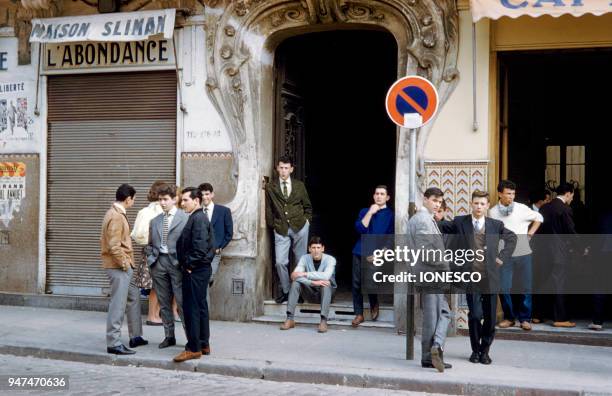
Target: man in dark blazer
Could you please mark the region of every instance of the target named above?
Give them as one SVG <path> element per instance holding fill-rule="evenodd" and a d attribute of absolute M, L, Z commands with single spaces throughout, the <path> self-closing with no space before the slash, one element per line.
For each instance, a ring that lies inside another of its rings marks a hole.
<path fill-rule="evenodd" d="M 489 193 L 476 190 L 472 195 L 471 205 L 472 211 L 471 215 L 457 216 L 451 221 L 443 221 L 438 224 L 442 233 L 455 234 L 450 239 L 453 246 L 459 249 L 469 249 L 479 254 L 474 254 L 472 260 L 462 265 L 460 270 L 480 273 L 482 277 L 480 283 L 467 285 L 466 294 L 469 309 L 468 320 L 470 340 L 472 352 L 469 361 L 473 363 L 492 364 L 489 354 L 489 349 L 494 339 L 495 331 L 497 303 L 497 294 L 500 288 L 500 279 L 499 268 L 510 259 L 517 243 L 517 236 L 511 231 L 505 228 L 502 222 L 485 216 L 490 204 Z M 500 241 L 504 241 L 503 250 L 499 250 Z"/>
<path fill-rule="evenodd" d="M 183 321 L 182 298 L 182 277 L 177 254 L 177 242 L 188 219 L 188 215 L 176 206 L 176 186 L 167 184 L 160 186 L 158 193 L 158 199 L 163 212 L 152 220 L 149 227 L 149 241 L 145 251 L 147 258 L 147 262 L 151 269 L 153 287 L 156 292 L 160 307 L 165 336 L 164 340 L 159 344 L 159 348 L 165 348 L 176 345 L 174 316 L 172 306 L 173 296 L 176 300 L 179 316 Z"/>
<path fill-rule="evenodd" d="M 296 260 L 306 254 L 308 238 L 309 226 L 312 219 L 312 206 L 305 185 L 300 181 L 290 177 L 294 169 L 292 160 L 286 157 L 282 157 L 278 160 L 276 169 L 280 178 L 270 181 L 266 186 L 266 224 L 274 229 L 275 249 L 275 265 L 280 280 L 281 294 L 275 301 L 280 304 L 288 300 L 291 283 L 289 277 L 289 250 L 292 246 Z"/>
<path fill-rule="evenodd" d="M 570 258 L 570 251 L 572 247 L 569 243 L 569 237 L 564 235 L 576 234 L 572 211 L 570 205 L 574 196 L 574 186 L 569 183 L 562 183 L 557 190 L 557 197 L 540 208 L 540 214 L 545 218 L 539 234 L 551 234 L 538 244 L 541 248 L 544 259 L 542 264 L 549 268 L 549 288 L 555 290 L 553 309 L 553 327 L 574 327 L 575 323 L 570 321 L 566 310 L 564 290 Z"/>
<path fill-rule="evenodd" d="M 211 272 L 211 265 L 214 255 L 214 233 L 210 222 L 201 207 L 202 195 L 201 191 L 193 186 L 183 189 L 181 200 L 183 208 L 190 216 L 177 244 L 178 259 L 182 270 L 183 280 L 182 284 L 184 321 L 186 334 L 188 342 L 183 352 L 173 358 L 176 363 L 191 359 L 199 359 L 202 354 L 210 355 L 209 335 L 210 337 L 207 295 L 207 290 Z"/>
<path fill-rule="evenodd" d="M 224 206 L 214 203 L 214 193 L 213 186 L 209 183 L 203 183 L 198 187 L 202 194 L 202 207 L 204 212 L 208 217 L 212 225 L 215 237 L 215 245 L 214 247 L 215 255 L 211 264 L 212 272 L 208 287 L 212 287 L 213 282 L 221 261 L 221 254 L 223 249 L 231 242 L 233 235 L 233 222 L 230 209 Z"/>

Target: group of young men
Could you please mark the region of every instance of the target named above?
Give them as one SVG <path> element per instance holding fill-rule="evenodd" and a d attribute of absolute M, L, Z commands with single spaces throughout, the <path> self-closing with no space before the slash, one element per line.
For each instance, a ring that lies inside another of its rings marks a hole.
<path fill-rule="evenodd" d="M 495 335 L 498 293 L 505 319 L 498 325 L 502 328 L 513 326 L 517 321 L 523 330 L 531 330 L 532 314 L 532 253 L 529 240 L 538 230 L 550 234 L 575 234 L 570 205 L 575 190 L 570 183 L 559 185 L 557 198 L 553 199 L 548 191 L 532 195 L 532 207 L 515 202 L 516 184 L 504 179 L 498 186 L 499 202 L 491 208 L 489 193 L 476 190 L 471 196 L 471 214 L 454 217 L 453 221 L 444 220 L 445 208 L 444 193 L 437 187 L 425 190 L 422 208 L 412 217 L 406 216 L 402 225 L 402 232 L 414 247 L 443 251 L 447 248 L 464 249 L 478 249 L 486 253 L 468 262 L 462 271 L 477 271 L 481 277 L 479 282 L 467 285 L 465 292 L 469 310 L 468 319 L 470 341 L 472 353 L 468 360 L 473 363 L 492 364 L 489 351 Z M 294 314 L 295 306 L 300 295 L 311 302 L 322 302 L 320 332 L 327 331 L 327 315 L 335 287 L 334 270 L 336 262 L 333 257 L 323 254 L 324 246 L 319 237 L 314 237 L 308 245 L 310 254 L 306 255 L 306 240 L 312 215 L 312 208 L 304 183 L 291 178 L 293 167 L 290 158 L 281 158 L 277 164 L 278 178 L 266 186 L 266 216 L 268 225 L 274 229 L 277 272 L 281 288 L 277 303 L 287 302 L 287 319 L 280 329 L 287 330 L 295 327 Z M 380 185 L 375 188 L 372 205 L 361 210 L 355 223 L 355 230 L 360 236 L 353 249 L 352 290 L 355 317 L 352 322 L 353 328 L 365 321 L 362 286 L 362 271 L 370 260 L 374 244 L 362 244 L 362 236 L 391 235 L 395 233 L 394 211 L 386 205 L 391 197 L 386 186 Z M 422 351 L 421 363 L 423 367 L 431 367 L 441 371 L 453 367 L 443 359 L 444 342 L 452 316 L 446 297 L 445 289 L 435 285 L 419 284 L 423 312 Z M 563 289 L 567 271 L 567 253 L 562 246 L 546 246 L 546 257 L 552 260 L 550 278 L 556 291 L 555 297 L 553 327 L 574 327 L 574 323 L 569 321 L 565 308 Z M 452 263 L 443 260 L 421 261 L 418 267 L 422 271 L 453 271 Z M 378 295 L 368 294 L 372 321 L 377 319 L 379 310 Z M 289 247 L 299 261 L 294 271 L 289 275 Z M 520 294 L 512 289 L 513 279 L 520 280 Z"/>
<path fill-rule="evenodd" d="M 468 307 L 468 324 L 472 353 L 468 360 L 473 363 L 492 364 L 489 351 L 495 335 L 497 300 L 499 294 L 504 317 L 498 327 L 505 328 L 514 326 L 517 321 L 523 330 L 529 331 L 533 320 L 532 299 L 532 253 L 530 242 L 536 232 L 547 234 L 576 234 L 570 206 L 574 193 L 574 187 L 568 183 L 558 186 L 556 199 L 544 191 L 533 196 L 531 208 L 515 201 L 516 185 L 508 180 L 502 180 L 498 186 L 499 203 L 490 208 L 490 199 L 488 193 L 476 190 L 472 195 L 470 215 L 457 216 L 451 221 L 445 220 L 438 214 L 443 202 L 443 192 L 438 188 L 429 188 L 424 192 L 423 207 L 417 214 L 406 221 L 403 230 L 415 246 L 438 250 L 450 247 L 456 249 L 476 249 L 485 252 L 480 258 L 475 258 L 461 270 L 481 273 L 480 282 L 464 285 Z M 434 367 L 441 372 L 452 366 L 443 360 L 443 345 L 450 321 L 450 313 L 443 288 L 421 285 L 423 316 L 422 347 L 422 367 Z M 546 261 L 539 263 L 541 267 L 548 269 L 549 273 L 545 274 L 548 290 L 554 290 L 554 309 L 552 325 L 556 327 L 573 327 L 576 323 L 570 322 L 565 308 L 564 293 L 568 268 L 569 246 L 562 244 L 543 243 L 541 253 Z M 421 270 L 434 271 L 448 271 L 453 264 L 442 260 L 423 261 Z M 512 288 L 514 279 L 519 286 L 517 290 Z"/>
<path fill-rule="evenodd" d="M 471 214 L 454 217 L 453 221 L 444 220 L 444 193 L 438 188 L 429 188 L 424 192 L 422 208 L 412 217 L 406 216 L 402 224 L 402 231 L 414 247 L 443 251 L 447 248 L 479 249 L 485 253 L 470 260 L 463 270 L 480 273 L 480 282 L 468 285 L 465 291 L 469 310 L 468 321 L 472 353 L 469 362 L 491 364 L 489 352 L 495 333 L 498 291 L 504 314 L 500 327 L 511 327 L 517 320 L 524 330 L 531 330 L 532 312 L 531 292 L 532 262 L 529 240 L 538 231 L 562 234 L 575 233 L 569 204 L 574 196 L 571 184 L 560 185 L 556 200 L 541 194 L 531 208 L 515 201 L 516 184 L 505 180 L 498 185 L 499 203 L 491 208 L 488 192 L 476 191 L 471 196 Z M 221 250 L 231 241 L 233 228 L 230 209 L 213 203 L 213 187 L 205 182 L 199 188 L 189 187 L 181 190 L 181 209 L 177 207 L 177 187 L 169 184 L 160 189 L 159 202 L 164 212 L 150 222 L 149 242 L 145 251 L 160 305 L 165 336 L 158 348 L 164 348 L 176 345 L 171 299 L 176 297 L 188 342 L 184 350 L 173 359 L 178 362 L 210 354 L 207 290 L 219 266 Z M 329 308 L 337 285 L 335 279 L 336 258 L 326 254 L 322 239 L 314 235 L 308 240 L 312 208 L 305 184 L 291 177 L 294 168 L 290 158 L 279 158 L 276 168 L 279 177 L 266 185 L 266 223 L 274 230 L 275 264 L 280 283 L 279 305 L 287 301 L 287 318 L 280 328 L 286 331 L 295 327 L 295 310 L 300 298 L 321 304 L 319 332 L 326 333 Z M 148 344 L 142 337 L 139 291 L 133 279 L 134 258 L 126 210 L 133 206 L 136 190 L 125 183 L 116 191 L 116 201 L 107 212 L 103 222 L 101 240 L 102 262 L 110 280 L 111 296 L 107 322 L 107 352 L 115 354 L 133 354 L 120 340 L 120 329 L 127 311 L 130 349 Z M 387 186 L 380 185 L 375 188 L 372 205 L 361 210 L 355 223 L 355 230 L 360 235 L 353 249 L 352 276 L 352 291 L 354 311 L 353 328 L 365 321 L 361 271 L 369 264 L 377 243 L 364 243 L 363 235 L 391 235 L 395 233 L 394 211 L 387 206 L 390 196 Z M 444 343 L 452 315 L 446 296 L 448 290 L 438 284 L 418 284 L 423 312 L 421 365 L 441 371 L 453 367 L 443 359 Z M 567 255 L 562 246 L 552 246 L 549 256 L 553 262 L 551 277 L 558 291 L 562 291 L 567 271 Z M 568 320 L 562 293 L 556 293 L 553 326 L 570 327 L 576 325 Z M 423 259 L 415 267 L 420 271 L 453 271 L 453 263 L 443 259 Z M 379 312 L 378 295 L 369 294 L 371 320 L 377 320 Z M 513 304 L 511 289 L 514 276 L 518 277 L 522 286 L 517 305 Z M 289 272 L 289 253 L 291 247 L 298 262 L 294 270 Z"/>
<path fill-rule="evenodd" d="M 318 332 L 326 332 L 329 307 L 336 288 L 335 275 L 336 258 L 324 253 L 325 247 L 320 237 L 313 236 L 308 243 L 309 226 L 312 219 L 312 206 L 305 185 L 290 176 L 294 169 L 291 158 L 283 157 L 278 160 L 276 168 L 279 177 L 266 185 L 266 221 L 269 227 L 273 228 L 275 245 L 275 265 L 280 284 L 280 294 L 276 301 L 279 305 L 287 301 L 287 320 L 280 326 L 281 330 L 287 330 L 295 327 L 294 314 L 296 304 L 300 296 L 311 303 L 321 303 L 320 322 Z M 394 233 L 394 211 L 386 205 L 390 197 L 386 186 L 376 186 L 373 198 L 374 202 L 369 208 L 362 209 L 355 224 L 355 230 L 361 235 L 390 235 Z M 352 283 L 352 292 L 355 315 L 352 325 L 356 327 L 364 321 L 364 311 L 361 270 L 362 256 L 371 256 L 373 248 L 363 247 L 360 237 L 353 248 Z M 377 294 L 369 294 L 371 318 L 377 320 L 379 313 L 379 306 Z M 289 253 L 291 247 L 298 263 L 293 272 L 289 273 Z M 305 254 L 308 246 L 309 254 Z"/>
<path fill-rule="evenodd" d="M 159 188 L 158 200 L 163 212 L 150 222 L 148 246 L 144 249 L 159 302 L 165 337 L 158 347 L 165 348 L 176 345 L 172 299 L 176 299 L 179 314 L 188 341 L 183 351 L 174 357 L 174 361 L 180 362 L 210 354 L 210 335 L 207 294 L 219 266 L 222 251 L 232 239 L 233 229 L 231 213 L 228 208 L 214 203 L 213 187 L 207 182 L 197 187 L 188 187 L 182 190 L 179 199 L 176 185 L 167 184 Z M 129 347 L 135 348 L 149 343 L 143 338 L 140 302 L 140 292 L 134 281 L 133 272 L 135 265 L 129 225 L 125 211 L 134 205 L 136 192 L 132 186 L 123 183 L 116 191 L 116 200 L 104 217 L 101 234 L 101 252 L 102 262 L 110 281 L 111 295 L 107 319 L 107 353 L 123 355 L 136 353 L 121 342 L 121 328 L 126 312 L 128 317 Z"/>

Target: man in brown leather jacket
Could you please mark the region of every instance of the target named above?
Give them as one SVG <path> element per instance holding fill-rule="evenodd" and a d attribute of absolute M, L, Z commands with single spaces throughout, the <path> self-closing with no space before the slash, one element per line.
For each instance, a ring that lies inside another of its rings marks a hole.
<path fill-rule="evenodd" d="M 134 259 L 129 225 L 126 215 L 126 210 L 133 206 L 136 192 L 134 188 L 127 184 L 123 184 L 116 190 L 116 200 L 104 217 L 101 234 L 101 250 L 102 266 L 106 271 L 110 282 L 111 294 L 107 319 L 107 332 L 106 337 L 108 353 L 124 355 L 125 354 L 134 354 L 135 351 L 128 349 L 121 341 L 121 329 L 127 307 L 128 328 L 130 339 L 129 344 L 131 348 L 148 344 L 142 337 L 143 332 L 141 319 L 140 294 L 133 278 Z"/>

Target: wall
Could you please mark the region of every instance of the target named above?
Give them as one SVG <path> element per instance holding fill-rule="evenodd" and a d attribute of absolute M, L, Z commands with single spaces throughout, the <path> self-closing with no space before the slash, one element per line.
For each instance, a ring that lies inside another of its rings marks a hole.
<path fill-rule="evenodd" d="M 39 185 L 39 159 L 37 155 L 30 154 L 28 155 L 0 155 L 0 291 L 7 291 L 29 293 L 36 293 L 38 289 L 38 226 L 39 204 L 37 189 Z M 13 194 L 18 193 L 22 199 L 6 199 L 9 192 Z M 13 168 L 19 168 L 17 172 L 13 173 Z"/>
<path fill-rule="evenodd" d="M 476 32 L 477 42 L 477 93 L 478 131 L 473 131 L 473 113 L 472 32 L 471 14 L 467 11 L 459 11 L 459 17 L 460 27 L 458 60 L 457 64 L 460 74 L 458 85 L 438 115 L 429 137 L 425 150 L 424 160 L 477 160 L 488 159 L 489 97 L 489 20 L 483 20 L 478 23 Z"/>
<path fill-rule="evenodd" d="M 0 291 L 7 291 L 33 293 L 42 291 L 41 285 L 44 281 L 44 272 L 41 277 L 38 265 L 39 257 L 39 206 L 40 161 L 38 153 L 41 149 L 41 118 L 35 114 L 36 90 L 36 69 L 31 65 L 17 66 L 17 39 L 13 37 L 13 29 L 5 28 L 0 31 Z M 33 65 L 37 61 L 34 56 Z"/>

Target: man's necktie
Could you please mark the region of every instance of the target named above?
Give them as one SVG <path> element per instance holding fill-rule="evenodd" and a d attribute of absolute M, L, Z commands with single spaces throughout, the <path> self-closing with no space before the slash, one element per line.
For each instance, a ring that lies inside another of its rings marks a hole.
<path fill-rule="evenodd" d="M 481 223 L 479 221 L 475 221 L 474 224 L 474 229 L 476 233 L 480 233 L 482 228 Z"/>
<path fill-rule="evenodd" d="M 204 213 L 207 219 L 210 221 L 208 214 L 208 209 L 206 206 L 204 209 Z"/>
<path fill-rule="evenodd" d="M 282 183 L 283 185 L 283 189 L 282 187 L 284 197 L 285 199 L 288 198 L 287 182 L 285 181 L 283 181 Z"/>
<path fill-rule="evenodd" d="M 167 241 L 169 230 L 169 214 L 168 212 L 164 212 L 163 223 L 162 242 L 162 246 L 166 246 L 167 245 Z"/>

